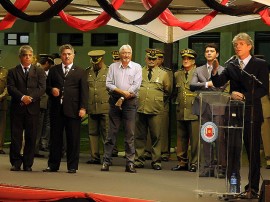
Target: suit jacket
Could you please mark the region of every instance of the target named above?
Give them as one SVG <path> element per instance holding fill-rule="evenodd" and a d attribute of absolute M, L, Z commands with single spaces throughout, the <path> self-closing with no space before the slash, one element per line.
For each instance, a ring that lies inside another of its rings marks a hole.
<path fill-rule="evenodd" d="M 220 75 L 216 74 L 217 75 L 211 77 L 214 85 L 218 87 L 224 85 L 228 81 L 230 81 L 230 92 L 235 91 L 242 93 L 245 97 L 246 102 L 245 103 L 246 107 L 245 114 L 245 121 L 250 121 L 251 117 L 251 106 L 254 102 L 254 116 L 253 120 L 256 122 L 263 122 L 263 115 L 262 111 L 261 98 L 269 92 L 269 74 L 267 62 L 263 60 L 252 56 L 252 57 L 244 69 L 248 73 L 253 75 L 262 82 L 262 85 L 255 81 L 254 88 L 254 94 L 252 95 L 253 87 L 252 83 L 253 79 L 245 73 L 239 68 L 240 66 L 237 59 L 234 60 L 228 64 L 228 65 Z M 252 97 L 254 98 L 252 101 Z"/>
<path fill-rule="evenodd" d="M 206 86 L 206 82 L 210 81 L 211 76 L 208 71 L 207 65 L 202 65 L 204 66 L 197 67 L 194 72 L 192 79 L 190 83 L 190 90 L 193 91 L 203 90 L 210 91 L 224 91 L 227 85 L 223 86 L 219 88 L 212 87 L 208 88 L 204 87 Z M 218 68 L 218 74 L 220 74 L 224 69 L 224 67 L 220 66 Z"/>
<path fill-rule="evenodd" d="M 138 101 L 139 100 L 138 108 L 137 112 L 143 113 L 146 114 L 159 114 L 163 113 L 164 109 L 164 96 L 166 95 L 170 95 L 172 90 L 171 79 L 170 81 L 169 73 L 157 66 L 152 69 L 152 77 L 149 82 L 148 75 L 148 69 L 147 67 L 143 67 L 142 72 L 142 82 L 139 91 Z"/>
<path fill-rule="evenodd" d="M 30 114 L 38 114 L 40 110 L 40 97 L 45 93 L 46 85 L 46 78 L 44 70 L 42 68 L 31 65 L 29 72 L 27 77 L 25 76 L 23 71 L 21 65 L 17 65 L 16 67 L 11 69 L 8 71 L 7 82 L 7 86 L 8 92 L 12 99 L 11 100 L 11 108 L 13 113 L 23 113 L 27 110 Z M 24 105 L 21 100 L 24 94 L 32 97 L 33 98 L 32 102 L 28 105 Z"/>
<path fill-rule="evenodd" d="M 48 75 L 47 80 L 47 85 L 46 92 L 49 96 L 51 103 L 50 109 L 52 114 L 60 113 L 62 106 L 63 108 L 63 112 L 65 116 L 73 118 L 79 118 L 79 110 L 82 108 L 87 109 L 88 92 L 87 77 L 85 70 L 77 66 L 73 65 L 68 73 L 65 78 L 62 68 L 62 63 L 51 68 Z M 52 88 L 56 88 L 60 89 L 60 96 L 56 97 L 52 96 Z"/>
<path fill-rule="evenodd" d="M 3 67 L 0 66 L 0 111 L 2 110 L 6 111 L 7 109 L 7 98 L 8 94 L 7 89 L 7 78 L 8 70 L 7 70 Z"/>
<path fill-rule="evenodd" d="M 87 79 L 89 87 L 88 111 L 88 114 L 108 114 L 109 110 L 109 102 L 108 104 L 109 98 L 109 94 L 107 90 L 106 89 L 106 79 L 108 71 L 107 65 L 103 65 L 99 72 L 97 76 L 96 75 L 92 67 L 86 70 L 87 72 L 88 77 Z"/>

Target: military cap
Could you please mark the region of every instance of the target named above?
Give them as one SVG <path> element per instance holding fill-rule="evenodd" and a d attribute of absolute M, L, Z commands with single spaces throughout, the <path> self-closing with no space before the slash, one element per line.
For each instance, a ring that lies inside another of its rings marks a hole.
<path fill-rule="evenodd" d="M 47 60 L 48 61 L 52 63 L 54 63 L 53 57 L 51 55 L 47 54 L 39 54 L 39 61 L 41 64 L 45 64 Z"/>
<path fill-rule="evenodd" d="M 158 57 L 157 54 L 157 50 L 155 49 L 146 49 L 146 54 L 148 58 L 155 59 Z"/>
<path fill-rule="evenodd" d="M 190 49 L 186 48 L 188 49 L 184 49 L 180 51 L 181 58 L 182 57 L 186 57 L 184 56 L 189 57 L 195 59 L 197 56 L 197 54 L 194 50 Z"/>
<path fill-rule="evenodd" d="M 111 52 L 113 60 L 120 60 L 119 51 L 118 50 L 115 50 L 111 51 Z"/>
<path fill-rule="evenodd" d="M 103 50 L 91 50 L 93 51 L 89 51 L 88 54 L 91 58 L 93 63 L 96 64 L 98 64 L 101 60 L 103 56 L 104 56 L 106 52 Z"/>
<path fill-rule="evenodd" d="M 156 51 L 156 55 L 160 58 L 163 58 L 164 56 L 164 52 L 161 50 L 157 49 Z"/>

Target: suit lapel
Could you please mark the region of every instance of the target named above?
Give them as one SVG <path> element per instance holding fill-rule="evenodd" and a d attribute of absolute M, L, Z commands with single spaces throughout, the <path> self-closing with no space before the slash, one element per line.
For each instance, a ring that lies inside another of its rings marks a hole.
<path fill-rule="evenodd" d="M 21 66 L 22 65 L 18 65 L 16 68 L 17 73 L 25 80 L 26 80 L 26 78 Z"/>
<path fill-rule="evenodd" d="M 205 78 L 207 78 L 207 82 L 209 80 L 210 76 L 208 70 L 207 65 L 204 65 L 202 69 L 202 73 Z"/>

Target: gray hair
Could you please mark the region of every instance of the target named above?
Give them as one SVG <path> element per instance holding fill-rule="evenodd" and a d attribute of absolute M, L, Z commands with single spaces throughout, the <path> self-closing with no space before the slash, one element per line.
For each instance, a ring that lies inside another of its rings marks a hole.
<path fill-rule="evenodd" d="M 31 46 L 27 45 L 24 45 L 20 47 L 19 50 L 19 56 L 22 56 L 25 52 L 29 51 L 33 53 L 33 48 Z"/>
<path fill-rule="evenodd" d="M 63 44 L 65 45 L 60 46 L 59 51 L 61 53 L 64 51 L 62 50 L 69 49 L 70 49 L 74 55 L 75 52 L 74 49 L 72 46 L 73 45 L 67 44 Z"/>
<path fill-rule="evenodd" d="M 127 45 L 122 45 L 119 50 L 119 54 L 120 53 L 125 49 L 127 49 L 131 50 L 131 54 L 132 53 L 132 49 L 130 45 L 126 44 Z"/>
<path fill-rule="evenodd" d="M 233 45 L 235 44 L 237 40 L 244 40 L 247 44 L 252 46 L 252 48 L 254 47 L 254 43 L 250 36 L 246 33 L 240 33 L 238 34 L 234 37 L 232 41 Z"/>

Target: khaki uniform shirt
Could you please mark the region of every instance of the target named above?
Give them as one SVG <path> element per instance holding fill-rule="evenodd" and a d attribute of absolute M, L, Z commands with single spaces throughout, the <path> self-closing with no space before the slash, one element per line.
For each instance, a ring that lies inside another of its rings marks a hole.
<path fill-rule="evenodd" d="M 137 112 L 147 114 L 159 114 L 163 113 L 164 109 L 164 96 L 169 95 L 171 94 L 172 88 L 168 72 L 167 72 L 159 67 L 154 67 L 152 71 L 152 77 L 150 81 L 149 82 L 148 75 L 148 69 L 147 67 L 143 67 L 142 72 L 142 82 L 139 90 L 139 94 L 138 98 L 139 100 L 139 104 Z"/>
<path fill-rule="evenodd" d="M 87 69 L 88 79 L 87 79 L 89 87 L 88 112 L 88 114 L 104 114 L 109 112 L 109 102 L 108 104 L 109 96 L 108 92 L 106 89 L 106 80 L 108 69 L 106 65 L 103 65 L 101 69 L 99 71 L 97 77 L 93 69 L 93 67 L 91 67 Z"/>
<path fill-rule="evenodd" d="M 7 88 L 7 78 L 8 70 L 7 70 L 3 67 L 0 66 L 0 110 L 7 110 L 7 101 L 6 99 L 8 95 Z"/>
<path fill-rule="evenodd" d="M 198 116 L 193 114 L 192 111 L 192 105 L 193 105 L 196 94 L 196 93 L 190 91 L 190 82 L 191 80 L 196 67 L 194 67 L 188 72 L 188 76 L 186 80 L 185 76 L 185 72 L 187 72 L 183 69 L 178 70 L 174 75 L 175 76 L 176 90 L 176 105 L 177 103 L 176 112 L 176 116 L 177 120 L 197 120 Z"/>

